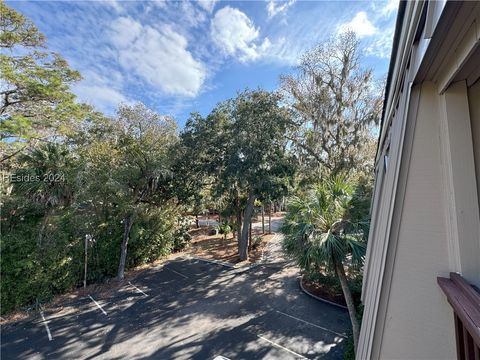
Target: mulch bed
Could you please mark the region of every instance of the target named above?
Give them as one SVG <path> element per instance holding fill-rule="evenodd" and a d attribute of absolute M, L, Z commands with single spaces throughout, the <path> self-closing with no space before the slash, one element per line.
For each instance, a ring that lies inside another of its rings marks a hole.
<path fill-rule="evenodd" d="M 338 304 L 346 307 L 346 303 L 344 299 L 343 293 L 338 291 L 330 285 L 323 284 L 317 281 L 311 281 L 304 278 L 303 277 L 302 282 L 303 287 L 310 293 L 314 295 L 324 299 Z"/>
<path fill-rule="evenodd" d="M 273 238 L 275 234 L 267 234 L 263 235 L 259 232 L 252 231 L 252 236 L 262 236 L 261 242 L 249 251 L 249 259 L 241 263 L 238 256 L 238 248 L 237 239 L 233 237 L 233 234 L 229 234 L 225 240 L 222 234 L 216 235 L 207 235 L 213 229 L 201 228 L 190 232 L 193 237 L 189 247 L 185 251 L 185 253 L 198 257 L 213 260 L 218 260 L 235 264 L 246 264 L 258 262 L 261 258 L 265 247 L 269 240 Z"/>

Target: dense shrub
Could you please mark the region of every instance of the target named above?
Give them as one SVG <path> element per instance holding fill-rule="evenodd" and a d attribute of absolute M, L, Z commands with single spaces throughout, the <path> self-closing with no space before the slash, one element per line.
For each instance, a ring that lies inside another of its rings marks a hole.
<path fill-rule="evenodd" d="M 85 210 L 64 209 L 50 216 L 46 224 L 41 243 L 38 243 L 38 234 L 45 218 L 42 209 L 34 207 L 12 210 L 15 205 L 6 203 L 3 208 L 1 247 L 1 314 L 51 299 L 55 295 L 69 291 L 83 284 L 84 268 L 85 235 L 89 235 L 88 248 L 88 262 L 87 283 L 100 282 L 115 276 L 118 268 L 122 230 L 121 218 L 112 213 L 106 218 L 102 218 Z M 190 239 L 183 221 L 178 221 L 178 214 L 174 207 L 152 208 L 140 214 L 132 230 L 129 244 L 128 263 L 129 268 L 153 261 L 185 246 Z"/>
<path fill-rule="evenodd" d="M 11 216 L 8 221 L 2 221 L 1 254 L 1 295 L 2 313 L 27 305 L 47 300 L 55 294 L 62 293 L 71 289 L 77 285 L 80 280 L 82 263 L 79 259 L 82 250 L 78 239 L 68 232 L 71 228 L 65 225 L 65 219 L 61 216 L 52 216 L 48 222 L 41 243 L 38 243 L 38 232 L 44 221 L 34 209 L 28 209 L 26 213 Z"/>

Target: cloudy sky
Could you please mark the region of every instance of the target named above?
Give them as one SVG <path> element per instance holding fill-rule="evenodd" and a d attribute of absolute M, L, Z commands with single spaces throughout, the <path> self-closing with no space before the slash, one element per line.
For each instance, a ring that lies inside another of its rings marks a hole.
<path fill-rule="evenodd" d="M 270 90 L 277 88 L 279 75 L 290 72 L 303 52 L 332 35 L 350 29 L 356 32 L 361 40 L 364 66 L 373 68 L 377 78 L 382 78 L 387 72 L 398 1 L 287 1 L 160 1 L 156 2 L 112 1 L 29 2 L 25 1 L 9 1 L 8 4 L 33 20 L 48 39 L 48 48 L 62 54 L 74 68 L 80 71 L 84 79 L 72 89 L 82 99 L 108 114 L 113 114 L 118 103 L 141 101 L 160 113 L 173 115 L 181 127 L 192 110 L 206 115 L 217 102 L 234 96 L 240 90 L 259 87 Z"/>

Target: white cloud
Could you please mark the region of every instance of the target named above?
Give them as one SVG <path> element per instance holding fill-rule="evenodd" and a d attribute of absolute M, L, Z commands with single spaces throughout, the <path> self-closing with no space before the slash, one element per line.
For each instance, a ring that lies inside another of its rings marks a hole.
<path fill-rule="evenodd" d="M 217 1 L 218 0 L 199 0 L 197 3 L 199 6 L 209 13 L 212 13 L 213 10 Z"/>
<path fill-rule="evenodd" d="M 355 32 L 358 38 L 362 38 L 376 34 L 378 30 L 369 20 L 366 12 L 360 10 L 355 16 L 352 20 L 346 23 L 340 24 L 338 27 L 338 33 L 342 33 L 344 32 L 351 31 Z"/>
<path fill-rule="evenodd" d="M 391 26 L 382 30 L 365 49 L 365 53 L 368 55 L 376 56 L 376 57 L 388 59 L 391 54 L 392 45 L 393 41 L 394 28 L 393 24 Z"/>
<path fill-rule="evenodd" d="M 285 2 L 281 1 L 270 0 L 267 4 L 267 9 L 268 17 L 271 18 L 280 13 L 283 13 L 287 11 L 289 7 L 290 7 L 294 4 L 296 0 L 290 0 Z"/>
<path fill-rule="evenodd" d="M 107 113 L 113 113 L 120 103 L 129 103 L 128 99 L 122 94 L 116 90 L 108 86 L 100 85 L 88 84 L 84 84 L 82 83 L 75 86 L 74 91 L 77 95 L 79 99 L 86 103 L 93 105 L 97 109 Z"/>
<path fill-rule="evenodd" d="M 193 58 L 192 54 L 187 50 L 188 44 L 187 39 L 182 35 L 176 32 L 169 25 L 161 25 L 158 29 L 148 25 L 143 25 L 131 18 L 120 17 L 111 25 L 111 40 L 116 49 L 119 63 L 125 71 L 129 71 L 147 82 L 167 95 L 196 96 L 200 90 L 206 77 L 206 70 L 203 64 Z"/>
<path fill-rule="evenodd" d="M 180 10 L 182 13 L 182 18 L 188 25 L 193 27 L 197 27 L 201 24 L 207 20 L 207 16 L 205 12 L 201 10 L 196 7 L 190 2 L 185 1 L 180 3 Z"/>
<path fill-rule="evenodd" d="M 113 114 L 120 103 L 130 103 L 131 101 L 127 97 L 122 94 L 121 89 L 123 78 L 121 74 L 115 71 L 110 71 L 107 78 L 101 76 L 98 72 L 90 70 L 83 70 L 82 73 L 84 80 L 74 85 L 72 89 L 81 101 L 92 105 L 99 110 L 109 114 Z M 102 73 L 107 71 L 106 69 L 102 69 Z"/>
<path fill-rule="evenodd" d="M 267 37 L 263 41 L 259 41 L 259 30 L 254 25 L 250 18 L 246 14 L 235 8 L 227 6 L 216 12 L 211 24 L 211 35 L 214 42 L 225 54 L 233 56 L 238 56 L 239 60 L 243 62 L 256 59 L 263 55 L 270 45 L 270 41 Z"/>
<path fill-rule="evenodd" d="M 397 11 L 399 3 L 399 0 L 387 0 L 385 4 L 381 9 L 381 11 L 382 15 L 386 16 L 390 16 L 392 13 Z"/>
<path fill-rule="evenodd" d="M 113 9 L 118 13 L 122 13 L 124 11 L 123 7 L 119 1 L 117 0 L 107 0 L 109 1 L 104 1 L 103 4 L 104 4 L 111 7 Z"/>

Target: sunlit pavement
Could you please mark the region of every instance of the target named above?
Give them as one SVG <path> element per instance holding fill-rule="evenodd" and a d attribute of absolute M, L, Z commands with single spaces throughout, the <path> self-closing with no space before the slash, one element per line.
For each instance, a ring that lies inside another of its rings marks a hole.
<path fill-rule="evenodd" d="M 347 311 L 320 302 L 305 295 L 298 287 L 298 269 L 283 258 L 279 252 L 279 236 L 274 243 L 270 244 L 266 263 L 241 273 L 234 273 L 230 268 L 193 259 L 178 258 L 158 267 L 145 271 L 110 297 L 103 298 L 94 294 L 58 309 L 46 310 L 33 319 L 8 325 L 2 328 L 1 341 L 1 359 L 8 359 L 134 359 L 212 359 L 216 358 L 239 359 L 342 359 L 349 322 Z"/>

